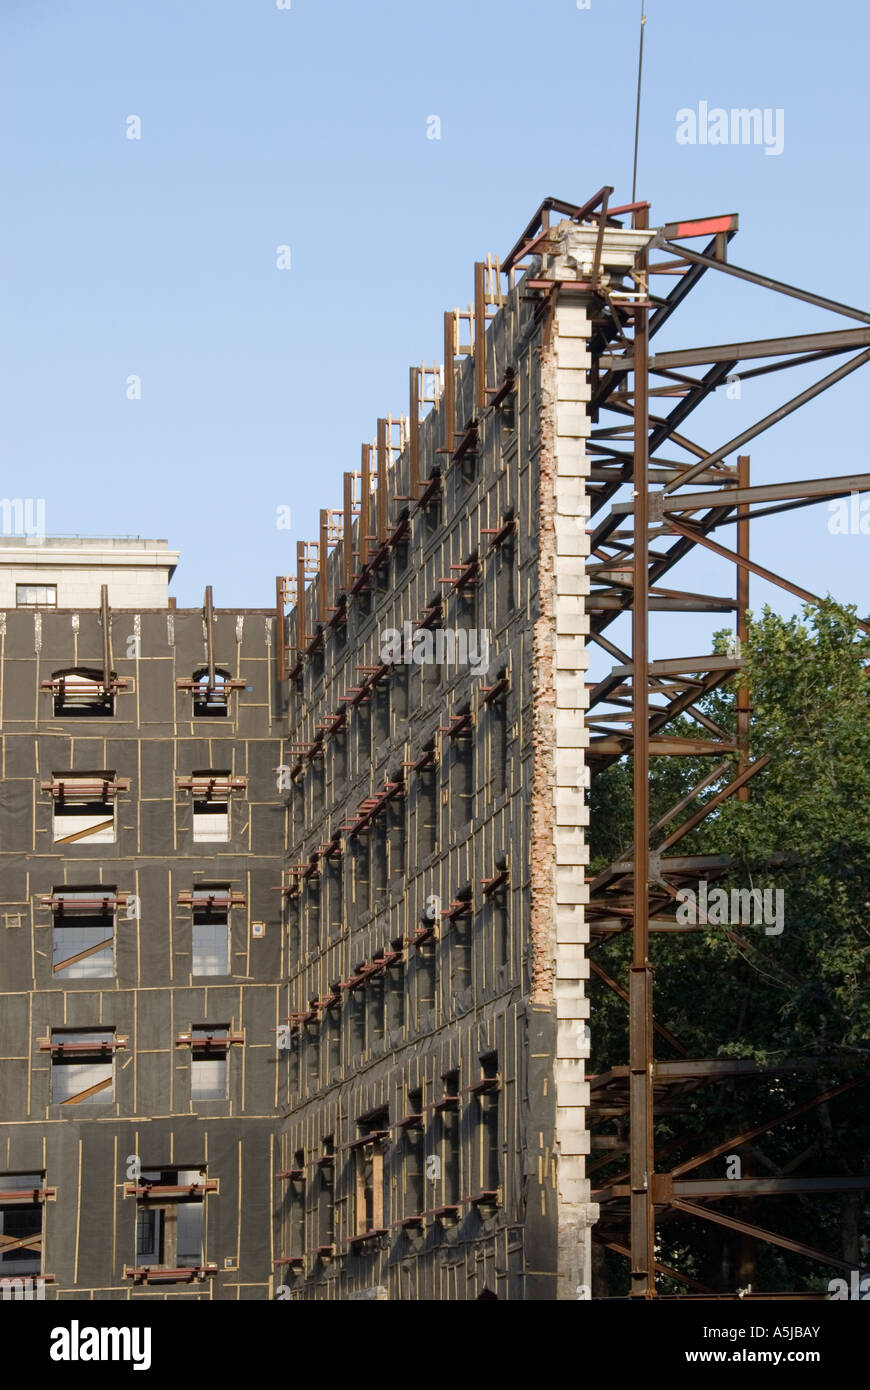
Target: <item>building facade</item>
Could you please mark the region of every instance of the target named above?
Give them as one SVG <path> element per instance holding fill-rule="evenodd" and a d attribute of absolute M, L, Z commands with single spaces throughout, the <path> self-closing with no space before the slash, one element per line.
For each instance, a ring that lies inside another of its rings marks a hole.
<path fill-rule="evenodd" d="M 584 902 L 587 493 L 590 374 L 595 333 L 588 276 L 597 232 L 565 221 L 551 232 L 547 249 L 506 285 L 493 263 L 477 265 L 475 305 L 445 318 L 445 371 L 412 370 L 410 421 L 381 420 L 358 477 L 347 476 L 340 539 L 325 511 L 311 584 L 309 555 L 302 546 L 290 625 L 287 905 L 290 979 L 288 1113 L 281 1137 L 278 1220 L 284 1298 L 547 1299 L 589 1296 L 591 1227 L 596 1215 L 585 1170 L 588 1042 Z M 635 254 L 652 234 L 607 228 L 599 254 L 613 294 L 630 302 Z"/>
<path fill-rule="evenodd" d="M 268 1297 L 272 1272 L 269 1246 L 272 1138 L 282 1105 L 275 1045 L 283 969 L 279 893 L 284 818 L 274 784 L 281 743 L 275 726 L 274 612 L 213 610 L 176 610 L 165 596 L 168 573 L 139 587 L 148 604 L 111 606 L 112 589 L 143 562 L 142 544 L 80 545 L 92 568 L 79 574 L 80 602 L 65 604 L 66 569 L 40 553 L 40 594 L 25 593 L 0 616 L 0 903 L 0 1280 L 13 1296 L 106 1300 L 136 1298 L 250 1299 Z M 166 561 L 166 543 L 145 543 Z"/>

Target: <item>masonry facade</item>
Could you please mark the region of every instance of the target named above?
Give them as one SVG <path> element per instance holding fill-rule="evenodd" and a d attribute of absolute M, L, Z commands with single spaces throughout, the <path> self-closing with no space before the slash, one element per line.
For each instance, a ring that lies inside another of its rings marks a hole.
<path fill-rule="evenodd" d="M 279 893 L 284 821 L 273 770 L 281 759 L 274 699 L 274 612 L 111 608 L 106 584 L 102 608 L 11 610 L 0 616 L 0 750 L 0 1276 L 16 1296 L 37 1284 L 48 1298 L 118 1300 L 133 1298 L 245 1299 L 269 1297 L 272 1268 L 269 1248 L 272 1138 L 283 1102 L 275 1046 L 284 968 Z"/>
<path fill-rule="evenodd" d="M 287 910 L 290 999 L 286 1040 L 288 1112 L 280 1142 L 276 1230 L 282 1298 L 547 1299 L 589 1296 L 591 1227 L 596 1215 L 585 1172 L 588 1041 L 584 904 L 586 555 L 591 299 L 580 284 L 595 246 L 589 230 L 563 222 L 517 284 L 487 293 L 487 267 L 479 266 L 475 308 L 447 317 L 446 373 L 428 414 L 415 414 L 424 394 L 412 371 L 412 420 L 394 443 L 394 421 L 379 421 L 378 441 L 364 456 L 358 508 L 347 509 L 355 483 L 346 481 L 343 536 L 325 559 L 328 532 L 322 528 L 318 571 L 290 619 L 290 633 Z M 617 285 L 634 258 L 637 234 L 608 229 L 601 254 Z M 459 330 L 467 320 L 475 335 L 463 353 Z"/>

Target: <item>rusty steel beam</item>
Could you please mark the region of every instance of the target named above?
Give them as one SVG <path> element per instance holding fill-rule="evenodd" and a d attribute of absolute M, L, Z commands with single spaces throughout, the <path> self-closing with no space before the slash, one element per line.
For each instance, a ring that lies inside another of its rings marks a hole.
<path fill-rule="evenodd" d="M 107 695 L 111 689 L 112 669 L 112 658 L 110 628 L 110 612 L 107 585 L 101 585 L 100 592 L 100 603 L 102 638 L 102 655 L 104 691 Z M 205 592 L 210 594 L 210 589 Z"/>
<path fill-rule="evenodd" d="M 354 475 L 350 472 L 344 472 L 343 512 L 342 571 L 342 586 L 345 593 L 349 593 L 353 583 L 353 489 Z"/>
<path fill-rule="evenodd" d="M 714 269 L 757 285 L 843 315 L 870 324 L 870 313 L 855 308 L 746 269 L 672 243 L 665 242 L 661 249 L 679 255 L 699 267 Z"/>
<path fill-rule="evenodd" d="M 637 307 L 634 337 L 634 485 L 637 501 L 634 538 L 632 633 L 632 709 L 635 723 L 633 753 L 634 884 L 631 961 L 629 991 L 631 1231 L 630 1295 L 635 1298 L 655 1298 L 655 1209 L 652 1197 L 652 1178 L 655 1163 L 652 1071 L 653 1045 L 652 971 L 649 956 L 649 798 L 648 581 L 649 432 L 648 411 L 648 309 Z M 636 260 L 636 269 L 642 288 L 646 286 L 648 255 L 641 251 Z M 635 226 L 645 228 L 648 222 L 645 209 L 635 216 Z"/>
<path fill-rule="evenodd" d="M 388 532 L 388 464 L 389 454 L 388 421 L 384 418 L 379 418 L 377 422 L 377 480 L 376 503 L 376 540 L 378 549 L 386 541 Z"/>
<path fill-rule="evenodd" d="M 409 373 L 409 496 L 412 501 L 416 501 L 419 490 L 419 444 L 420 422 L 419 416 L 420 402 L 420 368 L 411 366 Z"/>

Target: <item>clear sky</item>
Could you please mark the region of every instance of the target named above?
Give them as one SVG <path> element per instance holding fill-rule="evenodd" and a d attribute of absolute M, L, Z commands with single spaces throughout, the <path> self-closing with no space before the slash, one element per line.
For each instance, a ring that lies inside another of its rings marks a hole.
<path fill-rule="evenodd" d="M 440 359 L 441 312 L 471 298 L 473 261 L 491 252 L 504 255 L 544 195 L 580 202 L 608 182 L 618 202 L 630 200 L 639 0 L 535 0 L 291 0 L 94 0 L 3 0 L 0 16 L 3 219 L 1 410 L 4 495 L 45 498 L 47 533 L 165 537 L 182 555 L 173 587 L 180 604 L 198 604 L 208 582 L 220 607 L 271 605 L 275 575 L 293 569 L 296 539 L 315 537 L 318 508 L 340 505 L 342 470 L 355 468 L 378 415 L 406 413 L 408 365 Z M 861 307 L 868 307 L 868 7 L 859 0 L 734 0 L 722 7 L 695 0 L 648 0 L 638 194 L 652 201 L 652 222 L 738 210 L 742 219 L 731 260 Z M 868 366 L 752 446 L 754 481 L 860 472 L 869 467 L 864 411 L 870 379 Z M 825 505 L 753 526 L 755 554 L 812 589 L 832 591 L 867 610 L 868 536 L 831 536 Z M 850 324 L 717 275 L 656 340 L 661 349 Z M 678 144 L 676 112 L 708 106 L 782 109 L 784 148 Z M 716 446 L 842 359 L 745 384 L 740 402 L 717 396 L 693 435 Z M 734 578 L 715 560 L 682 577 L 729 592 Z M 700 635 L 716 623 L 699 616 L 681 627 Z M 291 507 L 292 531 L 276 526 L 280 507 Z M 441 139 L 426 138 L 429 117 L 440 117 Z M 290 269 L 277 268 L 279 246 L 290 246 Z M 130 377 L 140 378 L 142 399 L 128 399 Z M 753 607 L 772 594 L 753 580 Z"/>

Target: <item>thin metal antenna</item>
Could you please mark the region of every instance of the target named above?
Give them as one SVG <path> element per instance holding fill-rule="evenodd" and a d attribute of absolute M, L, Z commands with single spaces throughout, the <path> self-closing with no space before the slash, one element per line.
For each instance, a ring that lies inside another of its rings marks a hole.
<path fill-rule="evenodd" d="M 646 19 L 645 10 L 645 0 L 641 0 L 640 34 L 636 107 L 636 117 L 634 151 L 632 191 L 632 202 L 636 201 L 637 168 L 638 158 L 641 93 L 644 35 Z"/>

